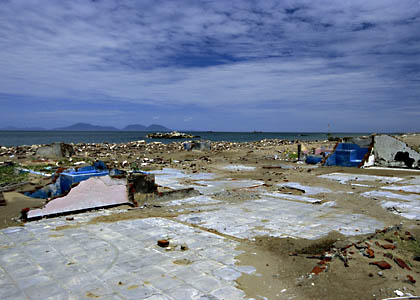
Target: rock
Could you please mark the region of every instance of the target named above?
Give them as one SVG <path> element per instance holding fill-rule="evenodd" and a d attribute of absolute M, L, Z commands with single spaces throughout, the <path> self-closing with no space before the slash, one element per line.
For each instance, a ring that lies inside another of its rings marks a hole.
<path fill-rule="evenodd" d="M 180 248 L 182 251 L 185 251 L 189 249 L 189 246 L 188 248 L 187 243 L 186 245 L 185 243 L 181 245 Z"/>
<path fill-rule="evenodd" d="M 392 266 L 388 263 L 385 261 L 374 261 L 376 262 L 372 262 L 368 263 L 371 265 L 375 265 L 378 266 L 381 270 L 390 269 L 391 269 Z"/>
<path fill-rule="evenodd" d="M 411 269 L 402 259 L 395 257 L 394 260 L 397 264 L 397 265 L 403 269 L 411 270 Z"/>

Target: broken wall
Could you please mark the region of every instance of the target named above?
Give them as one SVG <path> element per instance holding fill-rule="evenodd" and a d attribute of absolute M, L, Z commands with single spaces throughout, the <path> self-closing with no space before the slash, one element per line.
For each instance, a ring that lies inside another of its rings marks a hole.
<path fill-rule="evenodd" d="M 420 154 L 416 151 L 411 148 L 405 143 L 401 141 L 394 137 L 387 135 L 378 135 L 374 137 L 374 143 L 373 154 L 375 158 L 375 166 L 389 167 L 420 168 Z"/>
<path fill-rule="evenodd" d="M 38 156 L 48 158 L 53 158 L 70 157 L 76 153 L 71 145 L 63 143 L 53 143 L 50 145 L 48 145 L 38 148 L 36 152 L 36 156 Z"/>

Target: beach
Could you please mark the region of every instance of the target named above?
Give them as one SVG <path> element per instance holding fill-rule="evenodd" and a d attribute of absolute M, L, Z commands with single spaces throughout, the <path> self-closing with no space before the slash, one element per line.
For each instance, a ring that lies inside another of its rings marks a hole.
<path fill-rule="evenodd" d="M 18 220 L 23 208 L 43 206 L 45 200 L 31 198 L 21 194 L 49 181 L 50 177 L 31 173 L 21 180 L 24 184 L 3 193 L 8 205 L 0 207 L 1 223 L 0 239 L 6 242 L 0 250 L 0 263 L 7 271 L 10 252 L 20 253 L 22 259 L 32 255 L 21 247 L 39 249 L 41 243 L 57 252 L 57 266 L 65 259 L 92 275 L 108 292 L 102 295 L 97 289 L 78 289 L 77 296 L 134 297 L 136 291 L 145 290 L 152 299 L 178 299 L 180 290 L 191 290 L 191 299 L 338 299 L 375 299 L 382 299 L 398 295 L 394 291 L 420 295 L 418 285 L 420 266 L 418 190 L 420 171 L 406 169 L 366 169 L 335 166 L 329 167 L 307 164 L 297 159 L 297 147 L 302 144 L 310 154 L 318 149 L 333 149 L 336 142 L 326 140 L 308 141 L 267 139 L 253 142 L 203 142 L 209 149 L 186 151 L 183 141 L 169 143 L 137 141 L 117 144 L 105 143 L 81 143 L 72 145 L 75 153 L 70 157 L 44 159 L 34 156 L 39 146 L 1 147 L 1 160 L 3 165 L 12 163 L 24 169 L 31 169 L 47 175 L 61 168 L 88 166 L 101 159 L 108 167 L 124 170 L 142 170 L 154 175 L 160 193 L 170 190 L 193 188 L 197 193 L 185 195 L 135 195 L 137 207 L 125 205 L 26 222 Z M 105 251 L 100 260 L 108 269 L 95 272 L 95 256 L 87 251 L 96 245 Z M 151 254 L 161 257 L 153 262 L 153 274 L 145 278 L 138 260 L 149 260 Z M 51 295 L 71 295 L 73 291 L 64 280 L 58 279 L 59 293 L 50 287 Z M 44 275 L 56 274 L 41 263 L 45 254 L 39 253 L 33 258 Z M 71 248 L 71 240 L 82 248 L 74 253 L 59 246 L 60 240 Z M 173 248 L 163 249 L 155 244 L 159 239 L 168 239 Z M 403 137 L 414 146 L 420 142 L 417 135 Z M 25 293 L 25 288 L 18 284 L 15 291 Z M 85 244 L 75 237 L 86 236 Z M 187 250 L 179 250 L 182 244 L 187 244 Z M 162 279 L 169 285 L 162 287 Z M 77 270 L 72 270 L 74 276 L 79 274 Z M 139 253 L 137 258 L 129 253 Z"/>

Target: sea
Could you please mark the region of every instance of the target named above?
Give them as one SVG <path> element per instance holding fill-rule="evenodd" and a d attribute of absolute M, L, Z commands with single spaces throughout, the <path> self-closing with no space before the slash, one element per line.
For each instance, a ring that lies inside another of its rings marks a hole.
<path fill-rule="evenodd" d="M 145 140 L 147 143 L 157 141 L 164 143 L 170 143 L 176 141 L 183 141 L 183 139 L 151 139 L 146 137 L 149 132 L 123 131 L 0 131 L 0 146 L 15 146 L 41 144 L 49 144 L 54 142 L 77 143 L 124 143 L 134 141 Z M 221 132 L 199 131 L 190 132 L 183 131 L 198 137 L 185 140 L 204 140 L 217 141 L 240 142 L 248 142 L 257 141 L 265 139 L 274 139 L 297 140 L 307 141 L 320 140 L 327 140 L 328 136 L 337 137 L 352 137 L 370 135 L 370 133 L 334 133 L 306 132 L 302 133 L 296 132 Z"/>

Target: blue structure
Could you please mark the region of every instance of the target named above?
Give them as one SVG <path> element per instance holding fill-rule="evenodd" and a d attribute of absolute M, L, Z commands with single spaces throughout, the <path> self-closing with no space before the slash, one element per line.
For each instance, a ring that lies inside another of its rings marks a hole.
<path fill-rule="evenodd" d="M 339 143 L 336 148 L 334 152 L 328 157 L 324 165 L 327 166 L 335 166 L 354 167 L 358 167 L 369 150 L 369 148 L 362 148 L 356 144 L 348 143 Z"/>
<path fill-rule="evenodd" d="M 25 195 L 34 198 L 38 198 L 45 199 L 62 195 L 70 191 L 73 185 L 85 180 L 89 179 L 90 177 L 107 176 L 105 175 L 116 176 L 125 176 L 126 172 L 121 170 L 115 169 L 108 170 L 104 162 L 102 161 L 96 161 L 93 166 L 89 166 L 83 167 L 76 169 L 71 168 L 66 170 L 61 173 L 56 173 L 52 176 L 57 179 L 52 183 L 43 187 L 44 188 L 39 189 L 34 192 L 26 192 Z M 138 173 L 149 174 L 148 172 L 140 171 L 135 171 L 132 173 Z"/>
<path fill-rule="evenodd" d="M 71 189 L 72 185 L 88 179 L 91 177 L 104 176 L 108 175 L 109 171 L 105 169 L 98 169 L 93 166 L 90 166 L 86 167 L 80 168 L 76 171 L 71 171 L 73 170 L 62 172 L 59 177 L 61 194 L 68 192 Z"/>
<path fill-rule="evenodd" d="M 103 161 L 97 161 L 93 166 L 89 166 L 83 167 L 77 169 L 68 169 L 61 173 L 53 175 L 58 176 L 56 180 L 52 183 L 32 193 L 30 192 L 26 192 L 25 195 L 33 198 L 37 198 L 46 199 L 52 197 L 59 196 L 66 193 L 70 191 L 72 185 L 96 176 L 105 176 L 110 173 Z"/>
<path fill-rule="evenodd" d="M 307 156 L 305 162 L 308 164 L 317 164 L 322 162 L 323 158 L 322 156 Z"/>

